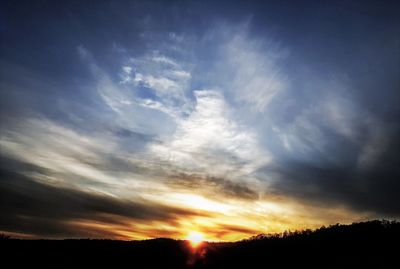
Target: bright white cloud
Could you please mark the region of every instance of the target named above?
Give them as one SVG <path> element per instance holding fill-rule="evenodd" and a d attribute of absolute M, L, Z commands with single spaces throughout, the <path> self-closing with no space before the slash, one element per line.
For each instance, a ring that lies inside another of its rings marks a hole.
<path fill-rule="evenodd" d="M 201 90 L 203 91 L 195 91 L 196 103 L 195 109 L 188 118 L 181 120 L 173 137 L 169 140 L 151 145 L 150 149 L 153 153 L 183 169 L 192 169 L 209 174 L 219 175 L 219 176 L 234 172 L 238 176 L 248 175 L 261 165 L 268 161 L 268 156 L 259 148 L 256 135 L 249 130 L 242 127 L 233 120 L 230 109 L 223 96 L 219 91 Z"/>
<path fill-rule="evenodd" d="M 186 109 L 188 104 L 190 101 L 188 97 L 191 75 L 190 70 L 185 69 L 185 64 L 161 54 L 158 52 L 154 52 L 140 57 L 130 59 L 129 62 L 130 66 L 124 66 L 131 68 L 128 75 L 124 69 L 123 71 L 121 83 L 124 84 L 128 84 L 133 87 L 134 92 L 143 91 L 149 91 L 149 94 L 153 93 L 160 99 L 157 101 L 165 106 L 169 107 L 168 111 L 182 109 Z"/>
<path fill-rule="evenodd" d="M 36 165 L 39 167 L 47 169 L 53 173 L 61 173 L 71 176 L 78 176 L 98 182 L 102 182 L 114 184 L 113 178 L 108 176 L 101 171 L 92 167 L 90 163 L 97 164 L 101 163 L 101 155 L 111 152 L 116 149 L 115 141 L 109 138 L 92 137 L 81 135 L 70 129 L 48 120 L 31 118 L 20 122 L 1 136 L 0 142 L 2 147 L 2 151 L 14 158 Z M 62 177 L 52 179 L 66 184 L 71 182 L 65 182 Z"/>

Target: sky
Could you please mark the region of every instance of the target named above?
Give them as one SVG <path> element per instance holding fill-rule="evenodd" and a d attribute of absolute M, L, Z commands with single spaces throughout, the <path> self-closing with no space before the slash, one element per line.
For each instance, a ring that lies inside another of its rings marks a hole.
<path fill-rule="evenodd" d="M 59 1 L 2 1 L 0 12 L 0 232 L 23 238 L 105 238 L 129 240 L 162 237 L 183 239 L 194 232 L 202 234 L 206 240 L 225 241 L 238 240 L 262 233 L 271 233 L 379 218 L 400 219 L 400 34 L 399 5 L 394 1 Z"/>

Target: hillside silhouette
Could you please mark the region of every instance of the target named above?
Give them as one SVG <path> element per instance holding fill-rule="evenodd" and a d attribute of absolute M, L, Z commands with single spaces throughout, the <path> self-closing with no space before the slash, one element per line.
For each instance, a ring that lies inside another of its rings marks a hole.
<path fill-rule="evenodd" d="M 343 225 L 338 224 L 320 228 L 312 231 L 308 230 L 255 236 L 238 242 L 222 243 L 205 242 L 194 250 L 187 241 L 161 238 L 141 241 L 93 240 L 88 239 L 72 240 L 26 240 L 9 238 L 5 235 L 0 236 L 1 263 L 8 266 L 1 268 L 400 268 L 399 255 L 400 231 L 400 222 L 375 220 L 366 222 Z"/>

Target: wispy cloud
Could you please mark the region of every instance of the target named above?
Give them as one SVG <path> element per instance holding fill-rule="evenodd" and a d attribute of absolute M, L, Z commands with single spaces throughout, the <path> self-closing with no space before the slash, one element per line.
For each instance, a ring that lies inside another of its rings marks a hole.
<path fill-rule="evenodd" d="M 175 133 L 171 138 L 162 143 L 157 143 L 150 145 L 150 149 L 155 156 L 159 156 L 163 159 L 169 161 L 182 169 L 195 171 L 212 175 L 223 176 L 236 174 L 234 177 L 250 176 L 248 175 L 259 166 L 268 161 L 268 155 L 259 150 L 256 135 L 249 130 L 242 127 L 234 121 L 230 109 L 221 93 L 217 91 L 204 90 L 200 91 L 195 91 L 196 105 L 193 112 L 186 118 L 181 120 L 178 125 Z"/>
<path fill-rule="evenodd" d="M 32 236 L 54 237 L 79 236 L 125 238 L 140 238 L 160 236 L 183 237 L 188 230 L 204 231 L 213 239 L 235 240 L 257 233 L 317 226 L 340 221 L 347 222 L 373 216 L 398 216 L 400 212 L 398 200 L 398 157 L 399 125 L 397 120 L 396 95 L 391 80 L 382 80 L 379 90 L 388 94 L 387 103 L 373 106 L 377 94 L 372 94 L 364 74 L 370 74 L 369 69 L 353 73 L 342 68 L 323 69 L 312 61 L 322 53 L 319 47 L 312 56 L 304 48 L 307 38 L 301 38 L 292 44 L 256 27 L 252 18 L 237 24 L 227 20 L 194 29 L 176 27 L 159 22 L 157 17 L 149 16 L 131 21 L 135 29 L 133 36 L 124 34 L 130 42 L 124 42 L 109 33 L 112 47 L 80 37 L 82 45 L 56 48 L 72 57 L 64 57 L 65 68 L 57 69 L 60 59 L 47 51 L 45 56 L 58 58 L 51 66 L 58 72 L 34 64 L 22 67 L 0 60 L 2 75 L 0 109 L 1 128 L 0 155 L 3 161 L 1 183 L 1 230 Z M 22 206 L 15 207 L 17 197 Z"/>

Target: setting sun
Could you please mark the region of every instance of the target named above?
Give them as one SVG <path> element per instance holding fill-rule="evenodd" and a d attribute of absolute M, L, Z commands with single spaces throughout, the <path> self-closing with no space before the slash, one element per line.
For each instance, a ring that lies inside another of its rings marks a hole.
<path fill-rule="evenodd" d="M 187 239 L 190 243 L 192 247 L 197 247 L 204 239 L 204 235 L 198 232 L 191 232 L 187 237 Z"/>

